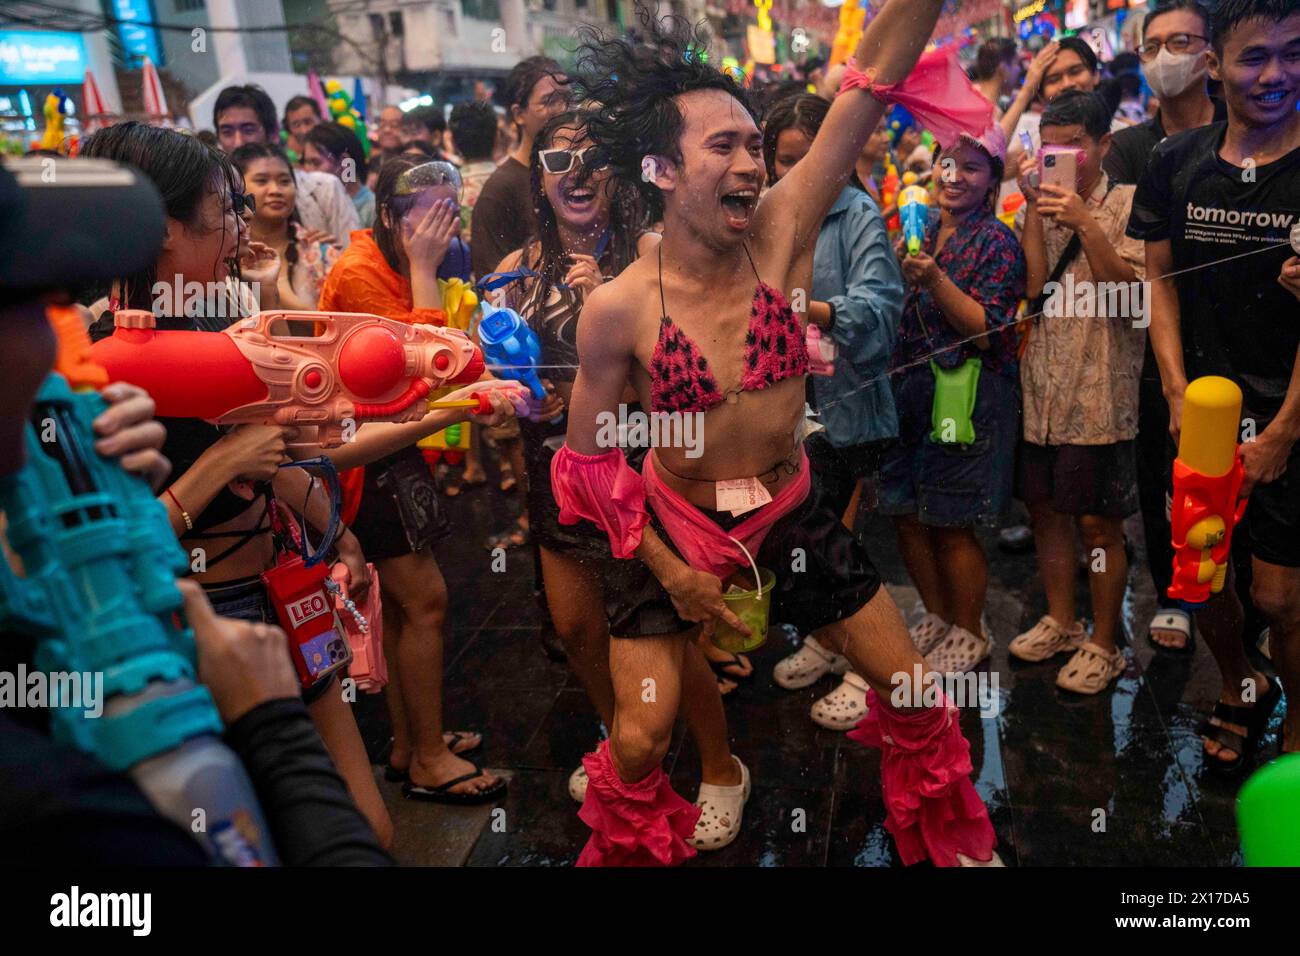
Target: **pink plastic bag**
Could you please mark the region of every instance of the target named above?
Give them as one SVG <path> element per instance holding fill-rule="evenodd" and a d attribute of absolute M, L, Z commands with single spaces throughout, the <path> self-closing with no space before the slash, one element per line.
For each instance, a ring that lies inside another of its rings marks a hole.
<path fill-rule="evenodd" d="M 353 614 L 345 607 L 340 596 L 335 597 L 337 616 L 342 626 L 352 650 L 353 659 L 349 667 L 349 675 L 365 693 L 379 693 L 388 682 L 388 671 L 384 655 L 382 639 L 383 635 L 382 604 L 378 575 L 373 565 L 368 563 L 367 568 L 370 579 L 369 588 L 362 601 L 356 601 L 357 611 L 367 620 L 367 628 L 363 630 Z"/>

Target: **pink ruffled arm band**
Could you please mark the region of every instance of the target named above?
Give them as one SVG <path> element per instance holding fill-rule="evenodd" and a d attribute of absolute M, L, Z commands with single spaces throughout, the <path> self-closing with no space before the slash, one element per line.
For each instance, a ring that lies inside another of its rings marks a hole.
<path fill-rule="evenodd" d="M 649 519 L 642 476 L 629 466 L 621 450 L 615 449 L 598 456 L 581 455 L 573 451 L 565 444 L 551 462 L 552 491 L 559 508 L 559 522 L 570 526 L 583 519 L 593 522 L 608 534 L 614 557 L 622 559 L 633 558 L 641 540 L 643 530 Z"/>

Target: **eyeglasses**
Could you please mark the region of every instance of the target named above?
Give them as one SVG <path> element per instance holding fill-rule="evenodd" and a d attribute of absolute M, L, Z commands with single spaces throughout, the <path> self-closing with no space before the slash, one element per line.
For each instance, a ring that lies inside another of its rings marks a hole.
<path fill-rule="evenodd" d="M 1198 35 L 1181 33 L 1172 35 L 1166 41 L 1154 40 L 1149 40 L 1143 43 L 1138 49 L 1140 59 L 1144 62 L 1151 62 L 1157 57 L 1162 47 L 1166 47 L 1171 53 L 1176 55 L 1191 52 L 1194 46 L 1198 52 L 1202 43 L 1208 43 L 1208 38 Z"/>
<path fill-rule="evenodd" d="M 231 202 L 234 213 L 239 217 L 245 209 L 251 215 L 255 214 L 256 205 L 253 195 L 245 193 L 232 192 L 231 197 Z"/>
<path fill-rule="evenodd" d="M 561 175 L 570 171 L 576 163 L 584 163 L 587 155 L 597 147 L 587 147 L 579 150 L 574 150 L 559 148 L 543 150 L 539 152 L 539 158 L 543 168 L 547 173 Z M 602 159 L 591 166 L 593 170 L 605 169 L 608 165 L 607 160 Z"/>

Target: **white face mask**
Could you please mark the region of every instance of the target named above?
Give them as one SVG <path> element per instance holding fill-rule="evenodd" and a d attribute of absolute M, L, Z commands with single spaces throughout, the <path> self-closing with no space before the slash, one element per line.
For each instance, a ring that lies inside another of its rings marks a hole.
<path fill-rule="evenodd" d="M 1144 65 L 1143 70 L 1148 85 L 1159 99 L 1168 99 L 1178 96 L 1208 73 L 1208 66 L 1203 53 L 1174 54 L 1162 47 L 1154 61 Z"/>

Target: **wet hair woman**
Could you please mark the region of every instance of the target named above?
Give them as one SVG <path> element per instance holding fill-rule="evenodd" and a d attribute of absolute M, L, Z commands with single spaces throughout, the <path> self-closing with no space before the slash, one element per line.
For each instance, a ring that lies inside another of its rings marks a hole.
<path fill-rule="evenodd" d="M 413 442 L 366 467 L 363 490 L 354 523 L 366 552 L 375 562 L 383 594 L 385 654 L 391 676 L 385 692 L 394 738 L 388 769 L 389 779 L 402 780 L 407 797 L 445 803 L 484 803 L 500 798 L 507 788 L 504 780 L 459 756 L 481 745 L 480 734 L 464 732 L 443 733 L 443 635 L 449 594 L 431 546 L 448 531 L 431 473 Z M 321 296 L 321 308 L 328 311 L 369 312 L 410 323 L 446 324 L 436 272 L 459 228 L 459 176 L 451 164 L 397 155 L 385 158 L 376 187 L 376 212 L 374 229 L 359 231 L 329 274 Z"/>
<path fill-rule="evenodd" d="M 154 311 L 158 328 L 215 331 L 229 324 L 236 313 L 225 310 L 230 278 L 240 275 L 239 260 L 257 265 L 270 279 L 280 264 L 274 252 L 248 241 L 242 179 L 226 157 L 195 137 L 135 122 L 124 122 L 95 133 L 83 144 L 82 155 L 110 159 L 135 166 L 159 188 L 166 210 L 166 233 L 159 259 L 142 273 L 116 280 L 110 298 L 110 309 L 133 308 Z M 259 576 L 275 563 L 267 512 L 272 494 L 298 504 L 308 498 L 308 478 L 300 469 L 279 469 L 287 454 L 285 429 L 247 424 L 224 430 L 197 419 L 161 419 L 169 432 L 163 453 L 173 462 L 172 480 L 160 496 L 183 548 L 205 561 L 192 577 L 204 587 L 218 615 L 269 622 L 276 620 Z M 376 786 L 355 720 L 332 677 L 303 694 L 313 721 L 353 797 L 385 847 L 391 842 L 392 826 Z M 341 560 L 349 569 L 354 585 L 365 577 L 365 561 L 355 536 L 344 528 L 335 543 Z M 211 291 L 203 308 L 185 310 L 178 301 L 187 283 L 198 283 Z M 312 496 L 304 516 L 316 527 L 325 527 L 327 502 L 318 494 Z M 111 311 L 92 326 L 92 339 L 113 333 Z"/>

